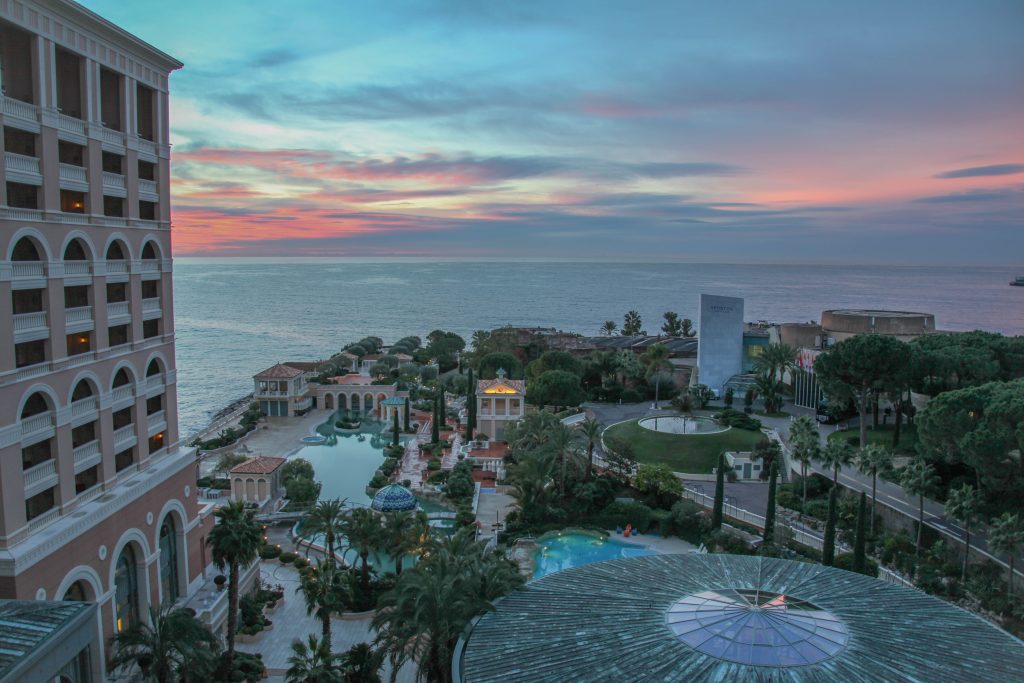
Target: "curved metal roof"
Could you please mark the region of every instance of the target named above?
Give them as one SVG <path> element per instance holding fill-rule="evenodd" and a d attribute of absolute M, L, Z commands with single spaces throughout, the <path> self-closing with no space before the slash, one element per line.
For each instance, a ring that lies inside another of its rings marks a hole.
<path fill-rule="evenodd" d="M 977 616 L 917 590 L 896 586 L 867 576 L 820 565 L 772 558 L 708 554 L 631 557 L 587 565 L 545 576 L 501 600 L 493 611 L 480 618 L 457 652 L 455 664 L 461 683 L 506 683 L 511 680 L 548 681 L 769 681 L 786 683 L 1016 680 L 1024 669 L 1024 643 Z"/>
<path fill-rule="evenodd" d="M 407 511 L 416 509 L 418 503 L 413 493 L 408 489 L 398 484 L 393 483 L 385 486 L 378 490 L 374 496 L 371 505 L 372 509 L 380 512 L 403 511 Z"/>

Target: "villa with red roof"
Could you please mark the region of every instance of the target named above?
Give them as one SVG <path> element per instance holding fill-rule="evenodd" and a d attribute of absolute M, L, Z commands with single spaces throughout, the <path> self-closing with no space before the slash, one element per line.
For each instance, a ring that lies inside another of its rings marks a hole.
<path fill-rule="evenodd" d="M 247 460 L 232 468 L 229 473 L 231 481 L 231 500 L 240 500 L 247 503 L 254 503 L 261 509 L 270 503 L 280 498 L 283 488 L 280 481 L 280 472 L 286 458 L 260 456 Z"/>

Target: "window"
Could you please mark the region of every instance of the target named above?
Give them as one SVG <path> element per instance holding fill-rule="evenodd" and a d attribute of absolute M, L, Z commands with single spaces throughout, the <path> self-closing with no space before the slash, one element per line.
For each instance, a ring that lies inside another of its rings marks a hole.
<path fill-rule="evenodd" d="M 72 447 L 76 448 L 96 440 L 95 422 L 90 422 L 72 429 Z"/>
<path fill-rule="evenodd" d="M 151 141 L 155 141 L 155 91 L 141 84 L 137 84 L 136 90 L 137 128 L 139 137 Z"/>
<path fill-rule="evenodd" d="M 156 164 L 142 160 L 138 160 L 138 175 L 139 179 L 155 181 L 156 179 Z"/>
<path fill-rule="evenodd" d="M 134 448 L 128 449 L 115 454 L 115 468 L 116 472 L 120 472 L 129 467 L 134 463 Z"/>
<path fill-rule="evenodd" d="M 114 578 L 116 629 L 119 634 L 137 623 L 139 618 L 138 601 L 138 588 L 137 565 L 136 557 L 131 545 L 126 545 L 116 561 Z"/>
<path fill-rule="evenodd" d="M 71 286 L 64 288 L 64 302 L 65 308 L 75 308 L 89 306 L 89 286 L 85 285 Z"/>
<path fill-rule="evenodd" d="M 47 439 L 22 449 L 22 457 L 23 469 L 28 469 L 48 460 L 52 458 L 51 445 L 52 439 Z"/>
<path fill-rule="evenodd" d="M 124 427 L 132 424 L 131 408 L 129 407 L 117 411 L 112 414 L 113 423 L 113 427 L 115 431 Z"/>
<path fill-rule="evenodd" d="M 163 410 L 163 394 L 154 396 L 147 399 L 146 403 L 147 415 L 151 415 L 162 410 Z"/>
<path fill-rule="evenodd" d="M 160 333 L 159 324 L 159 319 L 153 319 L 151 320 L 147 320 L 143 322 L 143 338 L 148 339 L 158 337 Z"/>
<path fill-rule="evenodd" d="M 58 143 L 58 154 L 60 163 L 82 167 L 84 167 L 85 153 L 85 147 L 71 142 L 60 140 Z"/>
<path fill-rule="evenodd" d="M 6 23 L 0 23 L 0 64 L 2 64 L 2 84 L 3 94 L 7 97 L 34 104 L 32 40 L 32 36 L 28 33 Z"/>
<path fill-rule="evenodd" d="M 36 341 L 26 342 L 15 345 L 15 363 L 18 368 L 25 367 L 45 362 L 46 358 L 46 340 L 38 340 Z"/>
<path fill-rule="evenodd" d="M 89 258 L 86 249 L 81 240 L 76 238 L 70 241 L 65 249 L 63 256 L 63 260 L 68 261 L 85 261 Z"/>
<path fill-rule="evenodd" d="M 130 341 L 129 334 L 130 326 L 126 324 L 124 325 L 113 326 L 108 328 L 108 347 L 114 347 L 126 344 Z"/>
<path fill-rule="evenodd" d="M 62 600 L 67 601 L 85 602 L 89 601 L 88 594 L 86 587 L 83 581 L 75 581 L 67 590 Z"/>
<path fill-rule="evenodd" d="M 141 255 L 141 260 L 155 260 L 159 258 L 153 241 L 148 241 L 144 246 Z"/>
<path fill-rule="evenodd" d="M 81 192 L 62 189 L 60 193 L 61 201 L 61 211 L 67 213 L 77 213 L 81 214 L 85 213 L 85 194 Z"/>
<path fill-rule="evenodd" d="M 150 454 L 157 452 L 164 447 L 165 433 L 161 431 L 148 438 L 148 445 Z"/>
<path fill-rule="evenodd" d="M 37 136 L 32 133 L 18 129 L 5 126 L 3 130 L 5 151 L 29 157 L 38 157 L 37 148 Z"/>
<path fill-rule="evenodd" d="M 140 219 L 145 220 L 157 220 L 157 203 L 146 201 L 139 201 L 139 209 Z"/>
<path fill-rule="evenodd" d="M 125 250 L 124 250 L 120 241 L 114 241 L 109 245 L 105 258 L 108 260 L 124 260 L 127 258 Z"/>
<path fill-rule="evenodd" d="M 130 384 L 131 380 L 127 371 L 123 367 L 116 372 L 112 384 L 113 389 Z"/>
<path fill-rule="evenodd" d="M 103 199 L 104 205 L 104 215 L 112 217 L 123 217 L 125 200 L 119 197 L 107 196 L 105 195 Z"/>
<path fill-rule="evenodd" d="M 141 283 L 142 298 L 146 299 L 159 298 L 159 280 L 146 280 Z"/>
<path fill-rule="evenodd" d="M 120 175 L 124 175 L 124 156 L 110 152 L 104 151 L 102 154 L 102 171 Z"/>
<path fill-rule="evenodd" d="M 102 125 L 107 128 L 119 131 L 123 130 L 122 122 L 121 85 L 121 77 L 116 73 L 101 67 L 100 74 L 100 92 Z"/>
<path fill-rule="evenodd" d="M 30 289 L 26 290 L 16 290 L 12 291 L 12 302 L 13 312 L 15 315 L 28 313 L 41 312 L 43 309 L 43 289 Z"/>
<path fill-rule="evenodd" d="M 77 55 L 58 47 L 56 51 L 56 69 L 57 103 L 58 110 L 64 115 L 81 119 L 83 114 L 81 81 L 82 79 L 81 58 Z"/>
<path fill-rule="evenodd" d="M 53 509 L 55 504 L 55 488 L 50 488 L 35 495 L 25 501 L 26 520 L 29 521 Z"/>
<path fill-rule="evenodd" d="M 13 208 L 35 209 L 39 209 L 39 188 L 33 185 L 11 182 L 6 183 L 7 195 L 7 205 Z"/>
<path fill-rule="evenodd" d="M 76 496 L 96 486 L 99 482 L 99 466 L 96 465 L 83 471 L 75 476 L 75 486 Z"/>
<path fill-rule="evenodd" d="M 127 283 L 108 283 L 106 286 L 106 298 L 108 303 L 124 302 L 128 300 L 127 293 L 128 295 Z"/>
<path fill-rule="evenodd" d="M 177 567 L 178 565 L 177 536 L 172 518 L 168 515 L 160 529 L 159 544 L 160 556 L 159 560 L 160 564 L 161 595 L 163 604 L 172 604 L 179 598 L 178 575 Z"/>
<path fill-rule="evenodd" d="M 67 353 L 68 356 L 78 355 L 90 352 L 92 341 L 92 332 L 77 333 L 66 335 Z"/>

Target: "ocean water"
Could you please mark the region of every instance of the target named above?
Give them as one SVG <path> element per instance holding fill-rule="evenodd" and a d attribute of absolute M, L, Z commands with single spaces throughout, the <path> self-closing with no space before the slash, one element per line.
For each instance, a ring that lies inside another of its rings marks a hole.
<path fill-rule="evenodd" d="M 185 437 L 202 428 L 216 411 L 252 390 L 251 375 L 279 361 L 328 358 L 346 343 L 373 333 L 389 342 L 411 333 L 422 336 L 439 327 L 469 337 L 473 331 L 507 324 L 552 327 L 593 335 L 607 318 L 620 322 L 626 310 L 637 309 L 650 333 L 659 331 L 662 313 L 671 310 L 697 321 L 698 296 L 701 292 L 744 297 L 746 320 L 795 321 L 818 320 L 822 310 L 833 308 L 879 308 L 934 313 L 939 330 L 984 329 L 1017 335 L 1024 334 L 1024 289 L 1007 285 L 1018 273 L 1013 268 L 965 267 L 755 265 L 536 261 L 380 259 L 181 259 L 175 259 L 175 306 L 180 424 Z"/>

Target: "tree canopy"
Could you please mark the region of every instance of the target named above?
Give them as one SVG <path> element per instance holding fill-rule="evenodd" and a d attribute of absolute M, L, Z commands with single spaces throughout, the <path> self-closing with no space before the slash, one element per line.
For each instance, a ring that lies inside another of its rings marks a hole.
<path fill-rule="evenodd" d="M 523 366 L 517 357 L 510 353 L 504 352 L 494 352 L 486 355 L 481 358 L 476 368 L 480 379 L 495 379 L 498 369 L 504 369 L 509 379 L 523 379 Z"/>
<path fill-rule="evenodd" d="M 577 406 L 587 398 L 580 384 L 580 379 L 578 375 L 561 370 L 551 370 L 544 373 L 535 381 L 527 385 L 527 401 L 534 405 L 545 406 L 549 405 L 558 406 Z"/>

